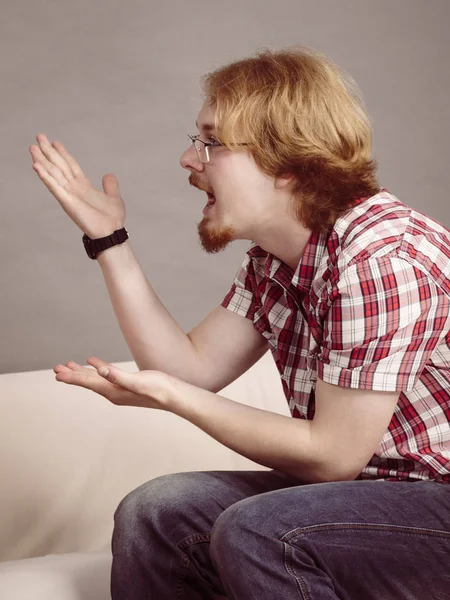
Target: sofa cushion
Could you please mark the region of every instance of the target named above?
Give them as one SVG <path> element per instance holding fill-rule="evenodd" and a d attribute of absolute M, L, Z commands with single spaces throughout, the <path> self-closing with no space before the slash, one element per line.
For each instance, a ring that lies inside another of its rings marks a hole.
<path fill-rule="evenodd" d="M 109 550 L 95 552 L 60 554 L 0 563 L 0 600 L 110 600 L 110 574 L 112 557 Z"/>
<path fill-rule="evenodd" d="M 115 508 L 127 493 L 145 481 L 166 473 L 199 470 L 264 468 L 230 450 L 187 421 L 167 412 L 135 407 L 115 406 L 91 390 L 56 382 L 54 371 L 50 370 L 0 375 L 0 561 L 59 553 L 97 550 L 107 546 L 111 538 Z M 246 373 L 221 392 L 225 397 L 275 412 L 289 414 L 277 369 L 271 356 L 268 352 Z M 138 370 L 134 362 L 113 363 L 130 373 Z"/>

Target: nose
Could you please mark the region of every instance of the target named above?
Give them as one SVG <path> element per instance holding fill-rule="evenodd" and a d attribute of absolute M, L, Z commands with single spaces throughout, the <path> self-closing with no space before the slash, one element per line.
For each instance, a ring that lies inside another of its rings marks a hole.
<path fill-rule="evenodd" d="M 192 144 L 191 144 L 180 157 L 180 165 L 184 168 L 191 171 L 196 170 L 194 171 L 200 172 L 204 171 L 204 164 L 198 158 L 197 152 Z"/>

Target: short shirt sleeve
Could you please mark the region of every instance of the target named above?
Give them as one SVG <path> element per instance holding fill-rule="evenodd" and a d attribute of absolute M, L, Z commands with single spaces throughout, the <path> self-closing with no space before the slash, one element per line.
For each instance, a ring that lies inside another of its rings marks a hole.
<path fill-rule="evenodd" d="M 250 319 L 254 321 L 255 311 L 259 308 L 260 304 L 254 294 L 255 282 L 254 270 L 249 255 L 247 254 L 235 277 L 232 286 L 220 305 L 233 312 Z"/>
<path fill-rule="evenodd" d="M 444 341 L 450 325 L 449 308 L 449 299 L 429 277 L 415 266 L 400 257 L 388 256 L 370 259 L 348 266 L 340 275 L 339 280 L 330 291 L 328 301 L 329 307 L 324 320 L 323 339 L 320 351 L 317 357 L 318 377 L 326 382 L 344 387 L 385 391 L 409 391 L 414 388 L 435 348 Z"/>

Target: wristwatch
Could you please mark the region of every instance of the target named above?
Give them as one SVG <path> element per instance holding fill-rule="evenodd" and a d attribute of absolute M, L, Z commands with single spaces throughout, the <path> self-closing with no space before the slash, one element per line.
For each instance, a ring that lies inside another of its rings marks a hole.
<path fill-rule="evenodd" d="M 127 229 L 124 227 L 115 231 L 110 235 L 105 237 L 94 239 L 89 238 L 86 234 L 83 235 L 82 240 L 87 254 L 91 259 L 95 259 L 100 252 L 118 244 L 125 242 L 129 237 Z"/>

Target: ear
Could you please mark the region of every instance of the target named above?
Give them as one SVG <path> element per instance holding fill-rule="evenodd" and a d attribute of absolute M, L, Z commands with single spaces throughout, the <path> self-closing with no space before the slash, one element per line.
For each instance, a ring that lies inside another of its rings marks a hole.
<path fill-rule="evenodd" d="M 294 185 L 295 181 L 295 177 L 292 173 L 287 173 L 282 175 L 275 178 L 275 188 L 278 189 L 284 189 Z"/>

